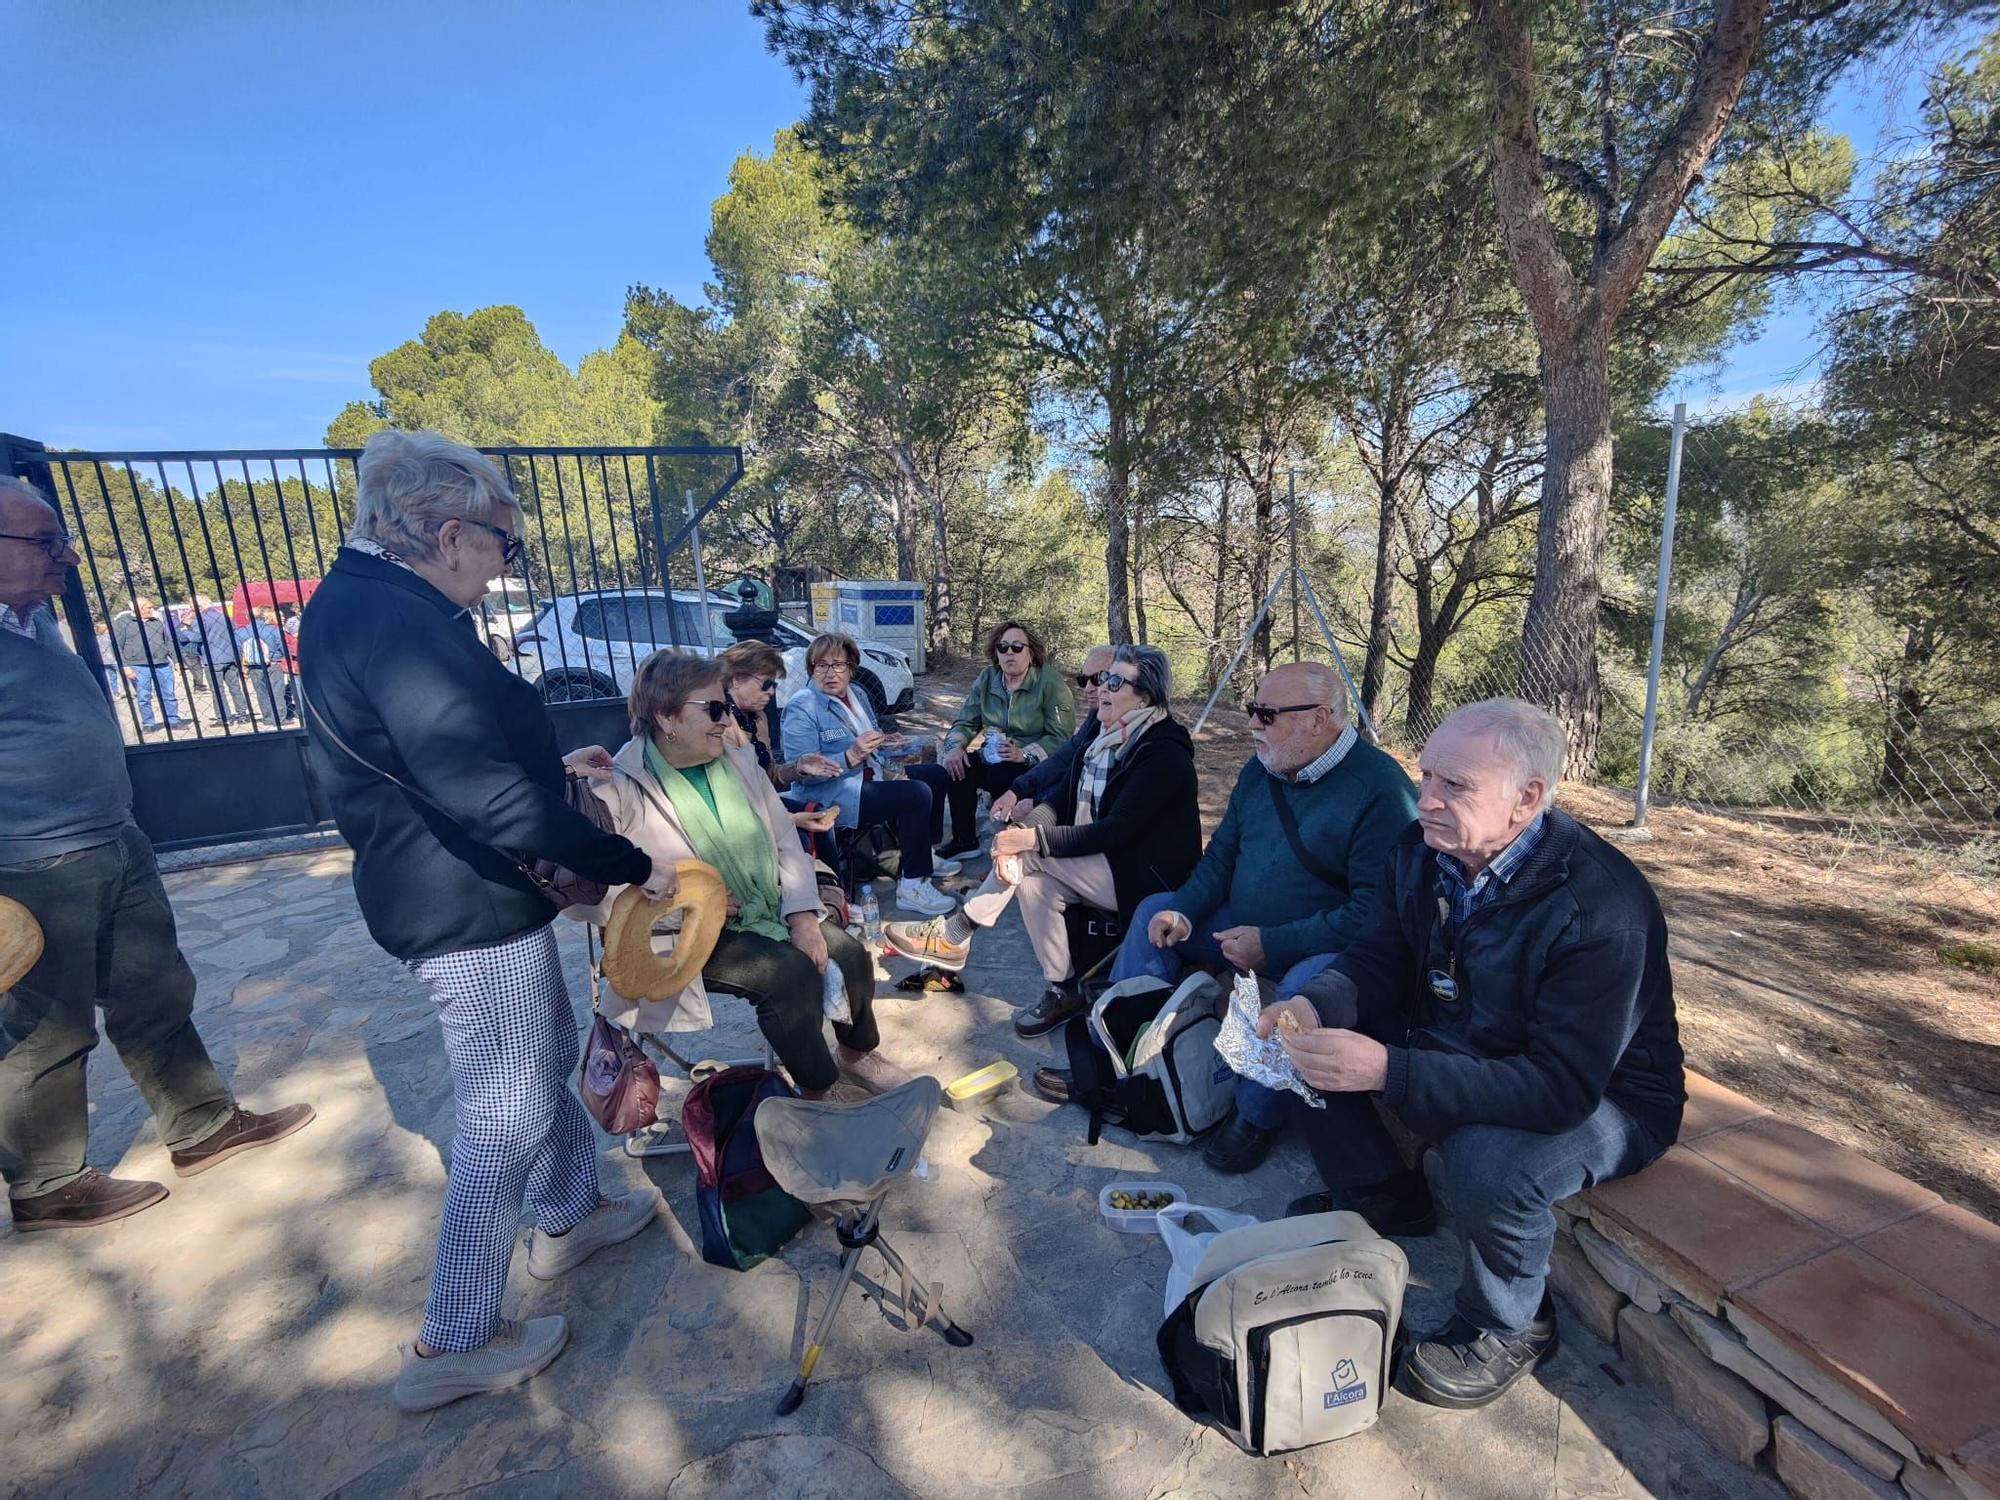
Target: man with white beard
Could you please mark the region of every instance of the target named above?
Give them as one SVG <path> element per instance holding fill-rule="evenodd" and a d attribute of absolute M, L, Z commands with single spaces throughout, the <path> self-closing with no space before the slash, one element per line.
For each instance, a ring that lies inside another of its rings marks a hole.
<path fill-rule="evenodd" d="M 1300 662 L 1276 667 L 1262 679 L 1246 709 L 1256 753 L 1239 775 L 1224 815 L 1192 875 L 1177 889 L 1141 901 L 1111 971 L 1113 982 L 1149 974 L 1174 984 L 1188 963 L 1222 965 L 1274 979 L 1278 996 L 1290 996 L 1327 966 L 1359 931 L 1391 848 L 1416 818 L 1415 790 L 1396 761 L 1357 735 L 1341 678 L 1324 663 Z M 1285 1121 L 1284 1095 L 1239 1078 L 1235 1113 L 1204 1145 L 1205 1160 L 1219 1172 L 1246 1172 L 1262 1161 Z M 1034 1081 L 1046 1097 L 1066 1097 L 1067 1073 L 1043 1068 Z"/>

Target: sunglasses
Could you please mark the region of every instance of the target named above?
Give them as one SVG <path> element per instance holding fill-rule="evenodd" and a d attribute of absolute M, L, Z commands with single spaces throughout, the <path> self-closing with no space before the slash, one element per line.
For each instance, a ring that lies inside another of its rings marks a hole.
<path fill-rule="evenodd" d="M 759 689 L 767 693 L 774 691 L 778 685 L 778 679 L 768 677 L 759 680 Z"/>
<path fill-rule="evenodd" d="M 729 713 L 729 705 L 725 699 L 688 699 L 683 706 L 705 706 L 710 724 L 720 724 Z"/>
<path fill-rule="evenodd" d="M 503 564 L 511 565 L 519 561 L 525 552 L 525 540 L 508 532 L 502 528 L 478 521 L 470 521 L 469 524 L 480 527 L 495 536 L 501 544 Z"/>
<path fill-rule="evenodd" d="M 1311 711 L 1325 705 L 1313 704 L 1270 706 L 1251 701 L 1245 704 L 1244 709 L 1247 716 L 1257 723 L 1265 727 L 1270 727 L 1281 714 Z"/>
<path fill-rule="evenodd" d="M 21 541 L 41 548 L 53 560 L 58 559 L 72 546 L 72 538 L 65 532 L 58 531 L 54 534 L 22 534 L 0 533 L 0 538 Z"/>
<path fill-rule="evenodd" d="M 1080 689 L 1085 689 L 1091 686 L 1096 680 L 1095 675 L 1087 673 L 1074 674 L 1073 681 L 1076 687 Z"/>
<path fill-rule="evenodd" d="M 1118 672 L 1109 670 L 1096 674 L 1096 683 L 1101 690 L 1115 692 L 1136 684 L 1136 678 L 1129 678 Z"/>
<path fill-rule="evenodd" d="M 996 644 L 995 649 L 996 653 L 1015 654 L 1031 649 L 1027 642 L 1008 642 L 1004 641 Z"/>

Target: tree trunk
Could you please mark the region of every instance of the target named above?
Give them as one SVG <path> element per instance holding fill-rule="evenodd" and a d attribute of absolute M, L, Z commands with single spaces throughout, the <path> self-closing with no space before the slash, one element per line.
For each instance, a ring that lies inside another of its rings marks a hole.
<path fill-rule="evenodd" d="M 1232 649 L 1225 641 L 1229 618 L 1226 599 L 1233 484 L 1229 467 L 1225 465 L 1222 476 L 1218 511 L 1210 635 L 1203 674 L 1203 694 L 1212 691 Z"/>
<path fill-rule="evenodd" d="M 1148 641 L 1148 624 L 1145 601 L 1143 565 L 1144 539 L 1136 507 L 1131 507 L 1129 549 L 1132 578 L 1131 602 L 1137 642 L 1145 645 Z"/>
<path fill-rule="evenodd" d="M 1877 796 L 1914 801 L 1921 797 L 1925 781 L 1916 744 L 1925 708 L 1920 681 L 1935 651 L 1933 635 L 1929 623 L 1906 630 L 1901 666 L 1890 702 L 1882 768 L 1877 780 Z"/>
<path fill-rule="evenodd" d="M 899 581 L 914 581 L 916 569 L 915 520 L 909 485 L 905 482 L 894 486 L 892 501 L 892 518 L 897 570 L 896 576 Z"/>
<path fill-rule="evenodd" d="M 1447 638 L 1445 632 L 1419 621 L 1417 646 L 1409 668 L 1403 722 L 1407 741 L 1412 745 L 1421 745 L 1436 726 L 1432 719 L 1438 660 Z"/>
<path fill-rule="evenodd" d="M 898 443 L 893 456 L 898 468 L 926 504 L 931 518 L 933 541 L 932 573 L 929 586 L 927 639 L 931 651 L 945 653 L 950 652 L 953 603 L 950 584 L 949 545 L 946 509 L 940 490 L 924 480 L 906 444 Z"/>
<path fill-rule="evenodd" d="M 1522 696 L 1548 707 L 1564 724 L 1570 743 L 1569 775 L 1588 777 L 1596 772 L 1601 710 L 1596 637 L 1612 475 L 1612 439 L 1607 347 L 1594 338 L 1573 338 L 1566 349 L 1541 357 L 1541 383 L 1546 423 L 1546 452 L 1539 519 L 1536 573 L 1525 622 L 1520 678 Z"/>
<path fill-rule="evenodd" d="M 1371 594 L 1369 623 L 1360 688 L 1361 699 L 1372 717 L 1376 715 L 1386 672 L 1392 585 L 1394 580 L 1394 533 L 1398 511 L 1397 484 L 1390 469 L 1385 445 L 1384 470 L 1378 485 L 1378 522 L 1375 573 Z"/>
<path fill-rule="evenodd" d="M 1274 492 L 1274 473 L 1268 458 L 1267 445 L 1260 443 L 1257 468 L 1252 477 L 1254 516 L 1250 569 L 1250 594 L 1261 605 L 1270 587 L 1271 564 L 1275 541 L 1273 530 Z M 1272 660 L 1271 646 L 1272 628 L 1271 612 L 1267 611 L 1257 631 L 1252 653 L 1259 677 L 1270 672 Z"/>
<path fill-rule="evenodd" d="M 1122 383 L 1114 377 L 1107 402 L 1108 430 L 1105 451 L 1104 507 L 1106 518 L 1107 628 L 1111 645 L 1131 643 L 1132 637 L 1129 596 L 1130 550 L 1129 527 L 1130 495 L 1129 451 L 1127 437 L 1129 415 L 1124 409 Z"/>

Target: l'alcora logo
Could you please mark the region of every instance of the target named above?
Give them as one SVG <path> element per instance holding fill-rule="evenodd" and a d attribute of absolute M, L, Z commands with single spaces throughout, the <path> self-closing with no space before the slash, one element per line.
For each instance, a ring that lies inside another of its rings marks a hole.
<path fill-rule="evenodd" d="M 1352 1359 L 1342 1359 L 1331 1372 L 1334 1389 L 1323 1394 L 1323 1408 L 1328 1410 L 1367 1399 L 1367 1384 L 1360 1376 Z"/>

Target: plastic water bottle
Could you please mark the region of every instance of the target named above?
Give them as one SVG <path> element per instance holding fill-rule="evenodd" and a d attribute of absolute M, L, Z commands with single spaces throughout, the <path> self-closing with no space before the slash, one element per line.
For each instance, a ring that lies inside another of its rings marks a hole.
<path fill-rule="evenodd" d="M 912 1171 L 912 1175 L 916 1180 L 928 1183 L 938 1181 L 939 1175 L 937 1167 L 926 1157 L 921 1155 Z"/>
<path fill-rule="evenodd" d="M 872 881 L 864 886 L 861 903 L 863 939 L 871 952 L 880 952 L 883 935 L 880 908 Z"/>

